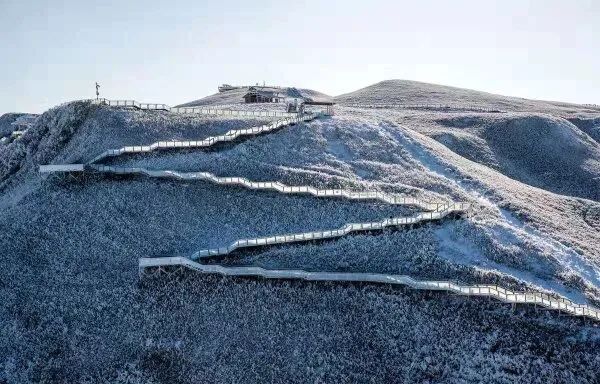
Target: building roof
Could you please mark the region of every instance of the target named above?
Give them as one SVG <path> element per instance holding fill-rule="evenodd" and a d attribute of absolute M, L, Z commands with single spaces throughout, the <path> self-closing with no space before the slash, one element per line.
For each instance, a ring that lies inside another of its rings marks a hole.
<path fill-rule="evenodd" d="M 257 95 L 268 98 L 281 98 L 285 95 L 281 95 L 278 91 L 272 90 L 254 89 L 252 88 L 243 96 L 244 98 L 251 95 Z"/>

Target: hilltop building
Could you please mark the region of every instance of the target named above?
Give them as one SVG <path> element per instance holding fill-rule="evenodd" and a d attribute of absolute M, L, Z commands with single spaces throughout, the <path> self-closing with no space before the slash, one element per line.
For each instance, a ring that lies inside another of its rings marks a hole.
<path fill-rule="evenodd" d="M 249 88 L 248 92 L 243 96 L 245 103 L 276 103 L 284 101 L 287 95 L 280 93 L 281 89 L 276 88 L 254 86 Z"/>

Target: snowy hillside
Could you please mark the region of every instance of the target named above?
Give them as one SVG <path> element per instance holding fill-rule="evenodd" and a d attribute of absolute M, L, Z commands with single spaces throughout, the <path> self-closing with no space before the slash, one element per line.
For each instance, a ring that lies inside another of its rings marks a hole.
<path fill-rule="evenodd" d="M 531 100 L 520 98 L 497 95 L 484 92 L 441 85 L 404 80 L 386 80 L 347 94 L 340 95 L 335 97 L 336 102 L 342 104 L 404 104 L 455 105 L 475 106 L 485 108 L 495 108 L 506 111 L 510 111 L 548 113 L 600 113 L 600 107 L 578 105 L 558 102 Z"/>
<path fill-rule="evenodd" d="M 422 113 L 388 112 L 388 118 L 433 138 L 454 152 L 464 157 L 494 169 L 511 178 L 552 192 L 600 201 L 600 143 L 564 118 L 545 114 L 533 113 L 467 114 L 442 113 L 434 114 Z"/>
<path fill-rule="evenodd" d="M 116 382 L 363 382 L 367 381 L 492 382 L 536 381 L 593 383 L 598 379 L 600 334 L 597 324 L 524 305 L 516 308 L 478 298 L 368 284 L 285 281 L 224 277 L 188 272 L 139 278 L 137 264 L 139 257 L 187 256 L 200 249 L 225 246 L 238 239 L 337 228 L 349 222 L 365 222 L 414 214 L 419 208 L 364 201 L 286 194 L 194 180 L 182 181 L 141 176 L 86 173 L 39 175 L 39 164 L 85 163 L 108 149 L 149 145 L 157 141 L 198 140 L 273 121 L 264 119 L 182 115 L 161 111 L 142 111 L 76 102 L 45 112 L 22 138 L 0 148 L 0 355 L 0 382 L 44 381 L 58 376 L 69 383 L 111 377 Z M 207 261 L 228 266 L 255 266 L 273 269 L 404 274 L 423 279 L 499 285 L 508 289 L 543 292 L 600 307 L 600 149 L 595 136 L 600 113 L 585 107 L 507 98 L 472 91 L 389 80 L 335 99 L 341 104 L 448 103 L 462 102 L 514 111 L 506 113 L 337 107 L 334 115 L 203 149 L 181 148 L 118 156 L 103 160 L 106 165 L 243 177 L 255 181 L 276 181 L 294 186 L 385 192 L 432 201 L 459 201 L 473 204 L 473 214 L 423 225 L 348 236 L 336 239 L 246 250 Z M 186 104 L 239 106 L 241 90 L 232 90 Z"/>

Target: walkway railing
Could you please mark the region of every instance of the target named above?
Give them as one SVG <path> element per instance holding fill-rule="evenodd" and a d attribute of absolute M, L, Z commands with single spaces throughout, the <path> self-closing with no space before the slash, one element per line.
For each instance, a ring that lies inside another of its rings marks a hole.
<path fill-rule="evenodd" d="M 478 106 L 463 105 L 459 104 L 454 105 L 434 104 L 354 104 L 345 104 L 341 103 L 340 106 L 347 107 L 359 108 L 382 109 L 404 109 L 427 110 L 431 110 L 442 111 L 446 110 L 453 111 L 479 112 L 498 113 L 506 112 L 501 110 L 493 108 L 489 108 Z"/>
<path fill-rule="evenodd" d="M 138 167 L 121 167 L 98 165 L 89 165 L 90 168 L 99 172 L 117 174 L 143 174 L 151 177 L 162 178 L 175 178 L 187 180 L 206 180 L 217 184 L 238 185 L 251 189 L 270 190 L 286 194 L 308 194 L 319 197 L 343 198 L 357 200 L 378 200 L 393 205 L 410 205 L 420 207 L 433 212 L 425 212 L 409 217 L 392 218 L 377 222 L 359 223 L 349 223 L 338 229 L 267 237 L 238 240 L 229 246 L 197 251 L 190 257 L 193 259 L 225 255 L 242 248 L 327 239 L 341 237 L 354 232 L 382 230 L 386 228 L 418 224 L 425 221 L 439 220 L 452 213 L 466 213 L 471 207 L 469 203 L 426 203 L 414 198 L 380 192 L 353 192 L 340 189 L 327 189 L 321 190 L 306 186 L 290 186 L 277 182 L 255 182 L 241 177 L 219 177 L 207 172 L 193 172 L 187 173 L 165 170 L 149 170 Z"/>
<path fill-rule="evenodd" d="M 461 295 L 487 297 L 493 298 L 503 302 L 514 304 L 533 304 L 553 310 L 563 311 L 571 315 L 586 317 L 596 320 L 600 320 L 600 310 L 591 306 L 575 303 L 567 299 L 554 297 L 547 294 L 536 292 L 519 292 L 511 291 L 495 285 L 465 285 L 450 281 L 439 281 L 417 280 L 405 275 L 397 275 L 370 273 L 334 272 L 312 272 L 301 270 L 274 270 L 257 267 L 228 267 L 212 264 L 202 264 L 183 257 L 165 257 L 161 258 L 139 258 L 139 265 L 140 273 L 144 273 L 147 268 L 184 267 L 203 273 L 231 276 L 252 276 L 270 279 L 297 279 L 309 281 L 358 282 L 378 283 L 409 286 L 414 289 L 445 291 Z"/>
<path fill-rule="evenodd" d="M 203 107 L 171 107 L 165 104 L 155 103 L 143 103 L 132 100 L 118 100 L 98 99 L 96 100 L 91 100 L 93 103 L 111 106 L 135 108 L 141 110 L 160 110 L 174 113 L 212 115 L 220 116 L 243 117 L 290 117 L 297 116 L 297 113 L 292 113 L 280 111 L 250 111 L 226 109 Z"/>
<path fill-rule="evenodd" d="M 141 153 L 151 152 L 155 150 L 178 148 L 197 148 L 208 147 L 218 143 L 232 141 L 240 137 L 245 136 L 256 135 L 273 131 L 288 125 L 292 125 L 297 123 L 310 121 L 320 116 L 320 114 L 313 114 L 309 115 L 287 117 L 269 124 L 245 129 L 231 130 L 222 135 L 210 137 L 202 140 L 190 141 L 161 141 L 145 146 L 129 146 L 118 149 L 107 150 L 96 157 L 89 163 L 94 163 L 109 157 L 119 156 L 124 154 Z"/>
<path fill-rule="evenodd" d="M 89 168 L 99 172 L 115 174 L 140 174 L 157 178 L 173 178 L 185 180 L 201 180 L 223 185 L 236 185 L 255 190 L 269 190 L 287 194 L 305 194 L 317 197 L 334 197 L 343 198 L 351 200 L 377 200 L 392 205 L 415 206 L 427 211 L 442 211 L 447 209 L 450 204 L 445 202 L 425 202 L 418 199 L 401 195 L 376 191 L 368 192 L 357 192 L 340 189 L 319 189 L 308 186 L 289 186 L 282 183 L 269 181 L 263 182 L 252 181 L 248 179 L 240 177 L 220 177 L 208 172 L 181 172 L 170 170 L 151 170 L 139 167 L 126 167 L 110 166 L 91 164 Z"/>
<path fill-rule="evenodd" d="M 454 203 L 449 205 L 446 209 L 440 211 L 419 213 L 414 216 L 408 217 L 389 218 L 378 222 L 356 223 L 349 223 L 338 229 L 332 230 L 318 231 L 294 234 L 278 235 L 272 236 L 238 240 L 226 247 L 214 248 L 210 249 L 200 250 L 192 254 L 190 258 L 193 260 L 210 257 L 227 255 L 238 249 L 245 248 L 300 242 L 330 239 L 345 236 L 351 233 L 371 231 L 379 231 L 389 227 L 397 227 L 418 224 L 422 222 L 440 220 L 452 213 L 465 213 L 471 206 L 467 203 Z"/>

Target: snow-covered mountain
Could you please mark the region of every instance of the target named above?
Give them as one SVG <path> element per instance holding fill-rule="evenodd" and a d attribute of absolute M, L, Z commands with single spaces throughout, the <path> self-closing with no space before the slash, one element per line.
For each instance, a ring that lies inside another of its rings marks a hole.
<path fill-rule="evenodd" d="M 365 222 L 414 213 L 415 208 L 373 202 L 281 194 L 195 181 L 182 181 L 136 176 L 111 176 L 94 173 L 43 176 L 37 171 L 40 164 L 86 163 L 108 149 L 151 144 L 156 141 L 197 140 L 271 122 L 274 118 L 237 118 L 136 110 L 76 102 L 46 111 L 22 137 L 0 148 L 0 359 L 0 382 L 48 381 L 55 376 L 73 382 L 112 377 L 121 382 L 273 381 L 277 382 L 364 381 L 496 382 L 533 381 L 594 383 L 598 378 L 600 335 L 597 325 L 529 307 L 515 308 L 482 299 L 365 284 L 323 283 L 217 277 L 190 272 L 138 278 L 137 260 L 141 257 L 189 255 L 196 250 L 227 245 L 238 239 L 337 228 L 348 222 Z M 420 279 L 461 281 L 470 284 L 497 284 L 509 289 L 545 292 L 595 306 L 600 306 L 600 151 L 596 135 L 600 113 L 592 107 L 518 99 L 440 86 L 392 80 L 337 97 L 336 115 L 206 149 L 183 148 L 114 157 L 105 164 L 159 170 L 198 171 L 294 185 L 394 193 L 431 201 L 465 201 L 475 208 L 470 216 L 411 228 L 348 236 L 325 242 L 307 242 L 242 251 L 214 261 L 224 265 L 326 271 L 404 274 Z M 196 103 L 245 109 L 234 90 L 207 97 Z M 449 105 L 453 108 L 360 108 L 360 104 Z M 461 104 L 503 110 L 495 113 L 455 108 Z"/>

